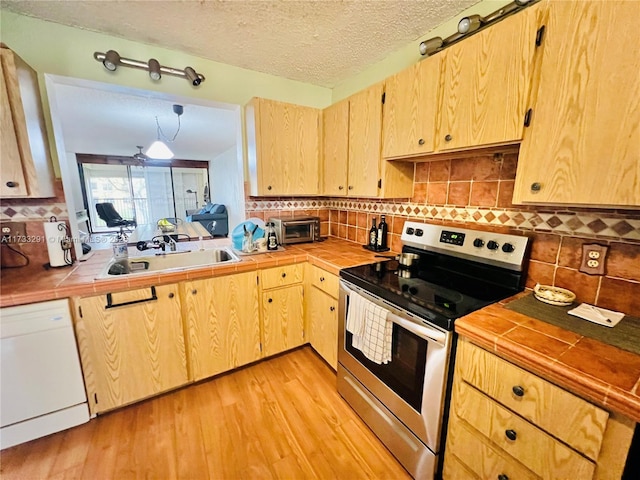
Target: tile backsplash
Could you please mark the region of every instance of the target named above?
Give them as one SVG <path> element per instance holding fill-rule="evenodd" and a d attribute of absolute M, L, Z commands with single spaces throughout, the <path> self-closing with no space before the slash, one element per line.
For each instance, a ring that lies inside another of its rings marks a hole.
<path fill-rule="evenodd" d="M 291 216 L 309 214 L 322 216 L 324 228 L 330 235 L 364 244 L 373 218 L 385 213 L 389 229 L 389 243 L 393 251 L 401 251 L 400 237 L 404 221 L 409 220 L 532 236 L 532 251 L 526 287 L 532 288 L 537 283 L 555 285 L 573 290 L 578 300 L 640 316 L 640 210 L 620 210 L 591 208 L 513 205 L 511 201 L 517 162 L 517 152 L 500 155 L 483 155 L 421 163 L 415 165 L 413 198 L 386 200 L 326 197 L 318 198 L 262 198 L 246 197 L 246 217 Z M 583 243 L 596 243 L 610 247 L 606 260 L 605 276 L 591 276 L 578 271 Z"/>

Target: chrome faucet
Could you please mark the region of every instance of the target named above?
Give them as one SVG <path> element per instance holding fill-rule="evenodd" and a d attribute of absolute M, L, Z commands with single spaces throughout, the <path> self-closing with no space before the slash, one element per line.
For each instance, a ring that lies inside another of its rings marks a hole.
<path fill-rule="evenodd" d="M 143 251 L 147 249 L 161 249 L 164 253 L 168 244 L 170 252 L 177 252 L 177 245 L 175 237 L 182 235 L 188 239 L 190 239 L 189 235 L 184 234 L 176 233 L 178 234 L 166 235 L 159 235 L 155 236 L 149 241 L 141 241 L 137 242 L 136 247 L 139 251 Z"/>

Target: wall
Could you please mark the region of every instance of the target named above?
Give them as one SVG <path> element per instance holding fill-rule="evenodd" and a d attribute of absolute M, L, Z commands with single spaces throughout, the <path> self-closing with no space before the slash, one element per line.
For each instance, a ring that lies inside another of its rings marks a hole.
<path fill-rule="evenodd" d="M 229 227 L 230 231 L 236 225 L 244 221 L 245 215 L 244 210 L 240 211 L 244 203 L 244 196 L 243 187 L 244 183 L 242 178 L 238 178 L 241 171 L 238 167 L 239 160 L 237 147 L 234 146 L 215 158 L 209 162 L 210 188 L 211 203 L 219 203 L 227 206 Z"/>
<path fill-rule="evenodd" d="M 329 235 L 365 244 L 372 217 L 378 221 L 384 212 L 390 231 L 390 245 L 394 251 L 401 251 L 400 236 L 403 224 L 407 219 L 467 228 L 472 228 L 531 236 L 533 241 L 526 287 L 531 288 L 537 283 L 557 285 L 574 291 L 580 301 L 640 316 L 640 211 L 610 210 L 589 208 L 527 207 L 510 204 L 517 163 L 517 152 L 496 159 L 492 155 L 461 158 L 416 164 L 414 178 L 414 196 L 409 199 L 384 200 L 329 198 L 307 199 L 303 198 L 271 199 L 247 198 L 247 216 L 293 216 L 309 211 L 328 217 Z M 584 243 L 596 243 L 609 246 L 605 276 L 591 276 L 578 271 L 582 249 Z"/>

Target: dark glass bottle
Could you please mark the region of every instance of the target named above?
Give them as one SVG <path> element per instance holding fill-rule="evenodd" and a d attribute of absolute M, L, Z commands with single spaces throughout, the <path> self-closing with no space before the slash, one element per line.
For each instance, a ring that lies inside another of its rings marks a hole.
<path fill-rule="evenodd" d="M 372 225 L 369 234 L 369 238 L 368 245 L 371 249 L 376 248 L 377 244 L 377 232 L 378 232 L 376 223 L 376 219 L 374 216 L 372 219 Z"/>
<path fill-rule="evenodd" d="M 267 230 L 267 250 L 277 250 L 278 246 L 276 233 L 275 230 L 275 226 L 273 222 L 269 222 L 266 224 Z"/>
<path fill-rule="evenodd" d="M 385 220 L 385 215 L 381 215 L 381 220 L 378 226 L 377 239 L 377 250 L 387 249 L 387 240 L 388 226 Z"/>

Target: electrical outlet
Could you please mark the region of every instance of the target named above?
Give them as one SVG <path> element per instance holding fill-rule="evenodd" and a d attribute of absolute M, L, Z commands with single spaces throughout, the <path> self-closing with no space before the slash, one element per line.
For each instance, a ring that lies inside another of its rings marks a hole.
<path fill-rule="evenodd" d="M 24 222 L 0 222 L 0 231 L 2 234 L 2 243 L 23 243 L 27 242 L 26 223 Z"/>
<path fill-rule="evenodd" d="M 582 260 L 579 270 L 590 275 L 604 275 L 605 271 L 605 258 L 609 247 L 597 244 L 584 244 L 582 247 Z"/>

